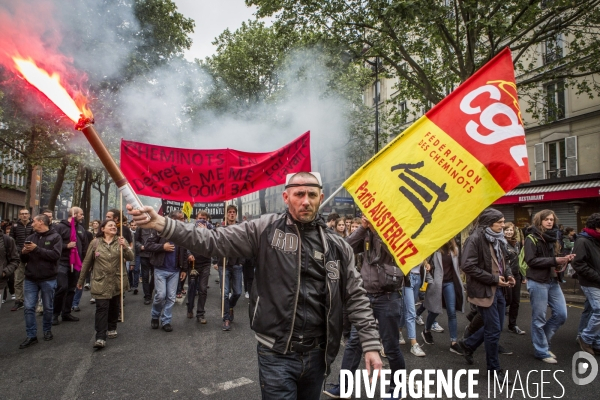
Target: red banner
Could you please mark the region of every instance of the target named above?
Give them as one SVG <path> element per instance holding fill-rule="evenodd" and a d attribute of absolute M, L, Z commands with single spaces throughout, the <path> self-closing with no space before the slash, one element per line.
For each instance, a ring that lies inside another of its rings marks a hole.
<path fill-rule="evenodd" d="M 207 202 L 222 201 L 243 196 L 258 190 L 285 183 L 286 174 L 311 170 L 310 147 L 310 132 L 306 132 L 290 143 L 275 151 L 266 153 L 250 153 L 230 149 L 196 150 L 167 147 L 125 140 L 121 140 L 121 168 L 124 174 L 138 194 L 171 200 L 197 202 L 202 201 Z"/>

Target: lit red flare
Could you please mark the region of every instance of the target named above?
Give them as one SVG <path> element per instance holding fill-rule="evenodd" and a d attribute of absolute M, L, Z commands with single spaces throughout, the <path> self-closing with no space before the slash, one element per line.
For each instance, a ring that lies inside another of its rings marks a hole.
<path fill-rule="evenodd" d="M 79 92 L 74 93 L 73 98 L 68 92 L 65 87 L 61 82 L 61 77 L 56 73 L 49 74 L 46 70 L 39 68 L 33 60 L 29 59 L 25 59 L 15 56 L 13 60 L 17 69 L 27 81 L 41 92 L 75 123 L 77 123 L 82 115 L 86 118 L 93 119 L 92 111 L 87 107 L 87 99 Z"/>

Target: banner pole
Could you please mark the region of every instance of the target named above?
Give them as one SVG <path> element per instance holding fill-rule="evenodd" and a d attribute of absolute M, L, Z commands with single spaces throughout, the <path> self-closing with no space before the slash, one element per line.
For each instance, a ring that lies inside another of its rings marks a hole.
<path fill-rule="evenodd" d="M 319 211 L 321 211 L 323 207 L 333 199 L 343 188 L 345 187 L 341 186 L 333 192 L 329 197 L 322 202 L 319 208 Z"/>
<path fill-rule="evenodd" d="M 123 292 L 123 246 L 119 246 L 120 248 L 120 277 L 121 275 L 120 284 L 120 293 L 121 315 L 121 322 L 124 322 L 124 315 Z M 123 237 L 123 223 L 124 225 L 122 208 L 123 204 L 123 195 L 120 191 L 120 214 L 121 212 L 120 219 L 120 237 Z"/>
<path fill-rule="evenodd" d="M 221 278 L 222 288 L 222 319 L 224 316 L 224 309 L 225 289 L 226 269 L 226 257 L 224 257 L 223 260 L 223 270 Z"/>

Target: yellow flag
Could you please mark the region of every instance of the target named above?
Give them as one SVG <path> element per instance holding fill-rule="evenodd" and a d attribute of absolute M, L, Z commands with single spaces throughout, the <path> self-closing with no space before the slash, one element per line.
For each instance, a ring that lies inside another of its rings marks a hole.
<path fill-rule="evenodd" d="M 190 202 L 187 201 L 183 203 L 182 211 L 186 217 L 188 222 L 193 211 L 193 208 Z"/>
<path fill-rule="evenodd" d="M 530 181 L 524 130 L 518 105 L 512 60 L 509 49 L 505 49 L 458 88 L 401 134 L 352 175 L 343 185 L 354 198 L 364 215 L 373 225 L 405 274 L 457 234 L 490 204 L 520 183 Z"/>

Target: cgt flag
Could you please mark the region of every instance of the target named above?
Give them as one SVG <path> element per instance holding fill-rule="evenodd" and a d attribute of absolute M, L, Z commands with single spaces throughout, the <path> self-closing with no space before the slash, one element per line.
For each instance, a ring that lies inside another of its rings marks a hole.
<path fill-rule="evenodd" d="M 343 185 L 354 198 L 364 214 L 371 222 L 386 244 L 404 273 L 417 265 L 468 225 L 482 210 L 519 184 L 530 180 L 525 136 L 517 96 L 511 52 L 505 49 L 389 144 L 352 175 Z"/>

